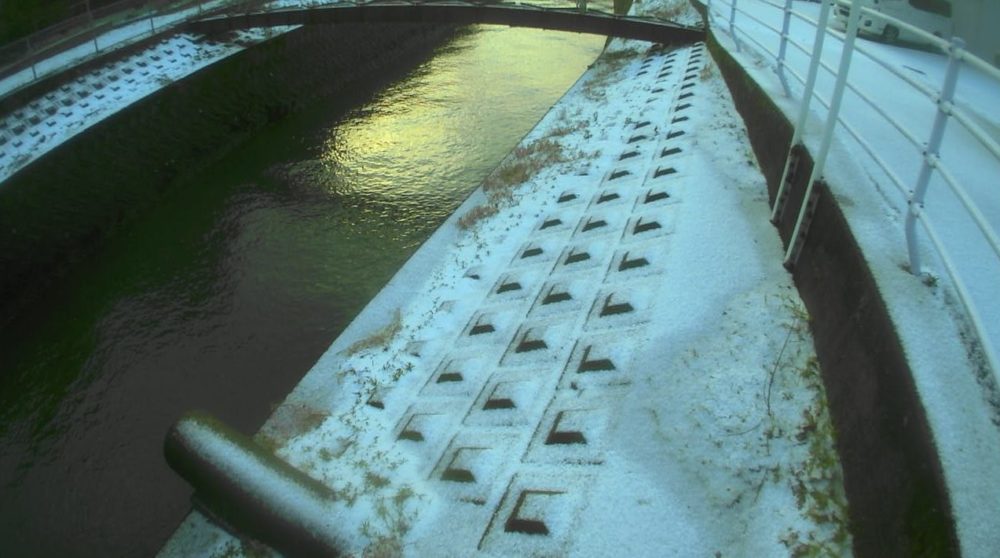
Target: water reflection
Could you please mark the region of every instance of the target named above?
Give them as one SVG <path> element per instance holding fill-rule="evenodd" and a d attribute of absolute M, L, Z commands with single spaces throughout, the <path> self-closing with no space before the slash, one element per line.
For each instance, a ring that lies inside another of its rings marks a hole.
<path fill-rule="evenodd" d="M 245 430 L 256 428 L 342 329 L 408 257 L 592 61 L 604 42 L 598 37 L 501 28 L 481 28 L 454 41 L 418 69 L 379 92 L 361 92 L 292 117 L 261 134 L 185 185 L 136 225 L 113 239 L 102 253 L 73 272 L 45 301 L 0 337 L 0 548 L 5 556 L 34 555 L 139 556 L 153 554 L 187 509 L 188 490 L 162 462 L 162 434 L 183 410 L 202 407 Z"/>

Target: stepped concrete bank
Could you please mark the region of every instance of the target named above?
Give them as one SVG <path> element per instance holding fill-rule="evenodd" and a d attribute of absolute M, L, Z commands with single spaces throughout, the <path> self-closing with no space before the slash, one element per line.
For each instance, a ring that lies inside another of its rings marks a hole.
<path fill-rule="evenodd" d="M 165 194 L 179 177 L 214 160 L 259 129 L 308 104 L 351 89 L 352 84 L 370 80 L 420 61 L 454 32 L 455 27 L 423 24 L 375 25 L 340 25 L 333 34 L 326 28 L 299 28 L 234 54 L 163 88 L 80 133 L 15 173 L 0 185 L 0 291 L 0 318 L 7 318 L 40 292 L 53 277 L 93 249 L 102 240 Z"/>

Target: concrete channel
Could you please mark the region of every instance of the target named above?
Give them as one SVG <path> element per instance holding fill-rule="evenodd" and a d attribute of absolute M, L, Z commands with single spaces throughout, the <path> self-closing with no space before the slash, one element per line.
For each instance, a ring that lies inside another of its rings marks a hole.
<path fill-rule="evenodd" d="M 734 554 L 804 551 L 818 545 L 864 556 L 958 554 L 959 548 L 937 452 L 895 328 L 836 201 L 825 189 L 816 214 L 817 226 L 791 276 L 780 265 L 781 242 L 791 233 L 788 221 L 773 230 L 765 218 L 792 134 L 787 120 L 733 58 L 710 37 L 706 43 L 678 49 L 618 42 L 557 104 L 510 157 L 423 246 L 330 348 L 254 439 L 237 445 L 276 456 L 274 471 L 292 467 L 332 493 L 319 523 L 346 535 L 344 552 L 604 555 L 625 549 L 638 555 L 665 548 Z M 22 190 L 50 173 L 52 183 L 78 182 L 90 156 L 165 119 L 175 120 L 189 91 L 213 87 L 208 76 L 168 86 L 168 94 L 72 140 L 52 154 L 73 164 L 29 167 L 3 185 Z M 125 195 L 104 214 L 84 214 L 70 244 L 58 246 L 31 265 L 25 251 L 5 255 L 5 292 L 18 291 L 17 279 L 48 271 L 64 254 L 98 241 L 132 199 Z M 256 548 L 194 512 L 164 549 L 163 556 L 241 552 Z M 166 147 L 156 153 L 167 179 L 185 162 Z M 267 46 L 245 50 L 249 65 L 289 63 L 267 55 Z M 532 168 L 515 184 L 504 184 L 504 173 L 524 162 Z M 26 207 L 1 197 L 5 225 Z M 275 544 L 265 528 L 249 527 L 250 537 Z M 23 231 L 40 225 L 52 235 L 63 216 L 46 225 L 25 222 Z M 172 454 L 194 451 L 174 436 Z M 266 486 L 258 503 L 281 497 Z M 818 483 L 808 474 L 826 456 Z M 727 525 L 706 531 L 724 512 Z M 219 503 L 201 502 L 225 519 Z M 802 204 L 799 182 L 790 203 Z M 731 116 L 730 101 L 747 127 Z"/>

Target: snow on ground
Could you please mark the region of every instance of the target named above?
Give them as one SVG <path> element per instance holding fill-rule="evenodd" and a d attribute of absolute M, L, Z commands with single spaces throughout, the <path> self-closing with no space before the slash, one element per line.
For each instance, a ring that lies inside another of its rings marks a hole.
<path fill-rule="evenodd" d="M 97 37 L 93 41 L 84 43 L 58 53 L 36 63 L 33 68 L 29 67 L 4 77 L 0 81 L 0 96 L 5 95 L 38 79 L 75 66 L 108 51 L 118 49 L 150 36 L 166 27 L 172 27 L 205 11 L 214 9 L 226 4 L 229 0 L 214 0 L 174 12 L 154 15 L 133 21 L 115 28 Z"/>
<path fill-rule="evenodd" d="M 1000 535 L 995 528 L 1000 489 L 995 480 L 1000 478 L 1000 401 L 994 376 L 974 351 L 974 335 L 966 324 L 947 278 L 922 281 L 903 270 L 907 260 L 902 225 L 906 199 L 840 129 L 825 173 L 876 278 L 906 351 L 941 457 L 964 556 L 990 556 L 1000 547 Z M 944 184 L 933 180 L 925 208 L 941 231 L 987 327 L 987 343 L 1000 347 L 1000 300 L 995 296 L 1000 264 Z M 995 228 L 1000 231 L 1000 199 L 995 188 L 1000 165 L 952 121 L 947 131 L 942 158 L 959 175 Z M 863 54 L 854 58 L 849 83 L 878 98 L 882 106 L 922 138 L 928 135 L 935 107 Z M 855 99 L 846 98 L 842 111 L 846 119 L 879 147 L 880 154 L 911 188 L 919 163 L 914 151 Z M 962 67 L 957 94 L 958 104 L 976 115 L 996 138 L 1000 85 L 969 66 Z M 940 55 L 861 40 L 858 45 L 938 89 L 946 60 Z M 768 60 L 743 39 L 741 54 L 728 36 L 716 30 L 715 37 L 734 55 L 793 121 L 800 92 L 795 90 L 791 99 L 785 96 Z M 739 7 L 780 28 L 781 12 L 758 0 L 740 0 Z M 767 29 L 745 17 L 738 24 L 760 42 L 776 48 L 777 40 Z M 835 36 L 828 36 L 823 58 L 835 68 L 843 43 Z M 799 22 L 792 29 L 791 36 L 811 47 L 816 28 Z M 788 61 L 802 75 L 806 75 L 805 56 L 792 56 Z M 818 146 L 818 123 L 809 124 L 807 146 Z M 927 252 L 925 259 L 936 277 L 943 275 L 933 255 Z M 795 9 L 816 15 L 819 6 L 796 2 Z M 828 79 L 820 81 L 818 87 L 828 99 L 832 85 Z M 716 26 L 729 19 L 717 13 Z M 814 115 L 826 115 L 813 104 Z"/>
<path fill-rule="evenodd" d="M 839 471 L 803 310 L 780 263 L 781 247 L 768 224 L 764 186 L 729 98 L 703 49 L 627 54 L 646 45 L 617 43 L 515 151 L 514 157 L 418 253 L 321 360 L 262 432 L 260 440 L 343 496 L 334 512 L 354 534 L 354 549 L 402 549 L 409 554 L 456 554 L 621 554 L 774 554 L 805 548 L 849 549 Z M 840 142 L 826 172 L 873 267 L 907 351 L 941 451 L 965 554 L 978 556 L 1000 545 L 991 528 L 998 496 L 993 482 L 1000 462 L 990 377 L 977 379 L 961 339 L 968 331 L 940 317 L 954 311 L 947 284 L 925 285 L 902 270 L 901 197 L 844 142 Z M 159 87 L 241 47 L 206 44 L 180 34 L 41 98 L 0 122 L 0 170 L 4 178 L 43 152 Z M 874 94 L 922 137 L 931 118 L 879 68 L 858 58 L 852 83 L 875 82 Z M 986 180 L 996 172 L 952 125 L 946 154 L 996 219 Z M 974 72 L 965 71 L 957 97 L 995 135 L 997 88 Z M 864 45 L 933 86 L 941 76 L 941 57 L 884 45 Z M 222 555 L 239 545 L 193 515 L 171 545 L 198 541 Z M 737 57 L 789 115 L 795 112 L 765 60 L 745 51 Z M 944 212 L 947 229 L 966 239 L 962 221 L 947 221 L 951 206 L 935 183 L 927 210 Z M 879 145 L 895 146 L 853 100 L 844 106 Z M 884 150 L 904 178 L 914 175 L 905 149 Z M 775 13 L 760 1 L 742 0 L 740 6 L 772 21 Z M 635 8 L 646 14 L 673 10 L 671 3 L 645 0 Z M 804 44 L 812 44 L 809 27 L 796 21 L 791 32 Z M 963 252 L 961 262 L 979 262 L 981 277 L 996 277 L 988 264 Z M 994 298 L 975 290 L 992 326 Z M 774 39 L 749 20 L 744 28 L 763 42 Z M 835 65 L 840 45 L 830 39 L 825 59 Z M 804 76 L 803 57 L 793 53 L 788 60 Z M 678 21 L 694 22 L 689 11 L 680 10 Z M 369 335 L 389 321 L 382 339 Z M 247 32 L 244 41 L 261 40 L 261 33 Z"/>
<path fill-rule="evenodd" d="M 193 73 L 225 57 L 287 29 L 276 29 L 270 32 L 259 30 L 238 31 L 229 43 L 206 42 L 203 38 L 187 34 L 179 34 L 168 37 L 144 50 L 128 57 L 110 60 L 100 68 L 63 85 L 0 119 L 0 184 L 17 171 L 55 147 L 170 83 Z"/>
<path fill-rule="evenodd" d="M 341 495 L 332 508 L 355 553 L 397 552 L 415 556 L 648 555 L 772 555 L 825 550 L 839 556 L 851 552 L 840 469 L 804 311 L 781 261 L 781 244 L 769 222 L 765 185 L 726 90 L 703 45 L 666 52 L 644 44 L 617 42 L 548 114 L 486 182 L 418 252 L 313 368 L 258 436 L 260 442 Z M 228 555 L 244 551 L 239 541 L 211 529 L 193 514 L 161 555 Z"/>

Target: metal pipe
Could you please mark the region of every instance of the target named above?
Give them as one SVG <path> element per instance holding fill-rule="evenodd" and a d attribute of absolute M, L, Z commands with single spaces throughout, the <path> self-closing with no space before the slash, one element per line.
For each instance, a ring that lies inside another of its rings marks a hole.
<path fill-rule="evenodd" d="M 938 162 L 940 146 L 951 109 L 952 101 L 957 81 L 961 58 L 960 51 L 966 46 L 962 39 L 954 37 L 948 49 L 949 60 L 941 93 L 937 100 L 937 112 L 929 140 L 923 154 L 923 160 L 914 190 L 908 202 L 908 210 L 905 225 L 905 232 L 911 272 L 918 276 L 921 272 L 921 262 L 915 229 L 917 208 L 923 206 L 931 175 Z"/>
<path fill-rule="evenodd" d="M 169 465 L 195 488 L 195 501 L 226 527 L 234 529 L 264 543 L 286 556 L 340 556 L 346 546 L 338 536 L 336 518 L 331 511 L 331 505 L 336 499 L 331 489 L 280 459 L 248 438 L 205 413 L 196 412 L 185 414 L 169 431 L 164 442 L 164 454 Z"/>

